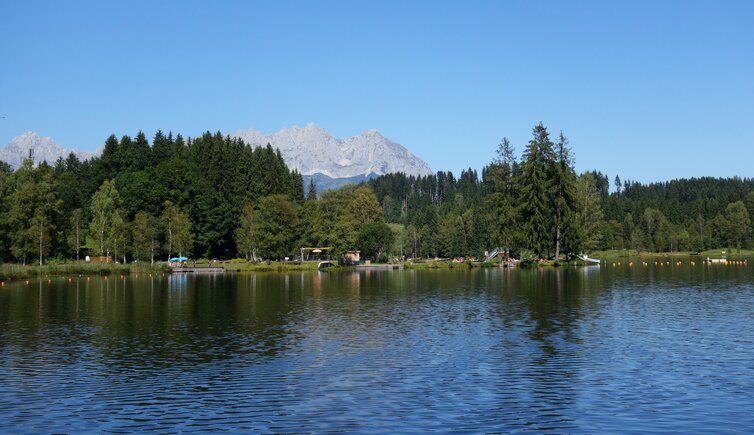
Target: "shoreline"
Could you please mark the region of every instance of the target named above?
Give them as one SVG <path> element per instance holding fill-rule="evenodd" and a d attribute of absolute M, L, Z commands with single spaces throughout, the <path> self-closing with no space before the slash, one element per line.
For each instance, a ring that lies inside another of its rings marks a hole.
<path fill-rule="evenodd" d="M 108 264 L 76 263 L 41 265 L 0 264 L 0 281 L 7 281 L 49 276 L 101 276 L 115 274 L 165 273 L 174 273 L 164 262 L 152 264 L 144 263 L 118 264 Z M 687 251 L 671 252 L 642 252 L 638 254 L 633 250 L 594 251 L 590 255 L 602 261 L 602 265 L 621 260 L 632 260 L 636 261 L 665 258 L 696 258 L 700 260 L 711 258 L 741 259 L 754 257 L 754 251 L 743 249 L 723 249 L 719 248 L 700 252 Z M 271 272 L 316 271 L 318 262 L 294 263 L 290 262 L 251 263 L 238 259 L 221 262 L 217 267 L 221 267 L 224 272 Z M 415 270 L 465 269 L 478 268 L 500 268 L 499 263 L 489 262 L 469 262 L 458 263 L 448 260 L 431 260 L 416 262 L 374 263 L 375 268 Z M 516 268 L 549 267 L 585 267 L 589 265 L 580 260 L 563 261 L 545 260 L 541 265 L 534 262 L 521 262 Z M 358 270 L 357 266 L 336 266 L 331 271 L 349 271 Z"/>

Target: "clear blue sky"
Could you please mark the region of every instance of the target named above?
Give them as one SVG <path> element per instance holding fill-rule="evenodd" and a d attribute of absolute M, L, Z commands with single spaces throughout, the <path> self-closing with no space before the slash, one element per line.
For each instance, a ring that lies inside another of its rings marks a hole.
<path fill-rule="evenodd" d="M 434 170 L 479 169 L 491 159 L 502 136 L 508 136 L 520 154 L 534 124 L 541 121 L 555 134 L 562 129 L 572 142 L 578 170 L 597 169 L 609 174 L 646 182 L 693 176 L 754 176 L 754 1 L 490 1 L 333 1 L 53 2 L 0 0 L 0 117 L 0 146 L 28 129 L 52 137 L 63 146 L 94 150 L 111 134 L 135 134 L 140 128 L 150 136 L 159 128 L 194 136 L 206 130 L 230 132 L 251 127 L 269 133 L 284 127 L 313 122 L 344 138 L 374 127 L 427 161 Z"/>

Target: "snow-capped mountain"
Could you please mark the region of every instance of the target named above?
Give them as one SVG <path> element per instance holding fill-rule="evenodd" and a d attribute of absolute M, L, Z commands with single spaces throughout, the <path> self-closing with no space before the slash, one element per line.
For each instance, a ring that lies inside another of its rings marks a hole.
<path fill-rule="evenodd" d="M 46 161 L 52 165 L 60 157 L 67 158 L 72 151 L 81 161 L 92 157 L 91 153 L 81 151 L 73 149 L 63 148 L 50 137 L 41 137 L 36 132 L 29 131 L 14 138 L 4 148 L 0 149 L 0 160 L 10 164 L 14 169 L 20 166 L 24 159 L 29 156 L 29 149 L 33 150 L 33 159 L 35 163 Z"/>
<path fill-rule="evenodd" d="M 323 174 L 332 178 L 343 178 L 374 174 L 380 175 L 388 173 L 402 172 L 411 175 L 428 175 L 433 173 L 427 163 L 412 154 L 403 146 L 384 137 L 376 130 L 369 130 L 357 136 L 344 139 L 337 139 L 324 129 L 311 123 L 304 127 L 295 126 L 283 129 L 271 135 L 266 135 L 253 129 L 238 131 L 235 136 L 240 138 L 252 146 L 264 146 L 268 143 L 279 149 L 288 166 L 296 169 L 303 175 Z"/>

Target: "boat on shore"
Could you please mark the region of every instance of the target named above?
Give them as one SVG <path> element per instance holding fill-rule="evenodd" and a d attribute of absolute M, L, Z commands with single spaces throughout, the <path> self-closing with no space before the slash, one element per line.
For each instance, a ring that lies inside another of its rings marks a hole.
<path fill-rule="evenodd" d="M 583 261 L 588 264 L 594 264 L 599 265 L 601 262 L 601 260 L 593 258 L 588 257 L 585 253 L 581 255 L 577 255 L 577 258 L 581 259 Z"/>

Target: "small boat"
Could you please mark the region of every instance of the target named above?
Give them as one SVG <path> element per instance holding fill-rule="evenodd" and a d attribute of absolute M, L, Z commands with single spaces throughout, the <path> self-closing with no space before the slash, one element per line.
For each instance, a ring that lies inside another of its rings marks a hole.
<path fill-rule="evenodd" d="M 581 259 L 583 261 L 588 264 L 600 264 L 601 260 L 588 257 L 585 253 L 581 255 L 577 255 L 577 258 Z"/>

